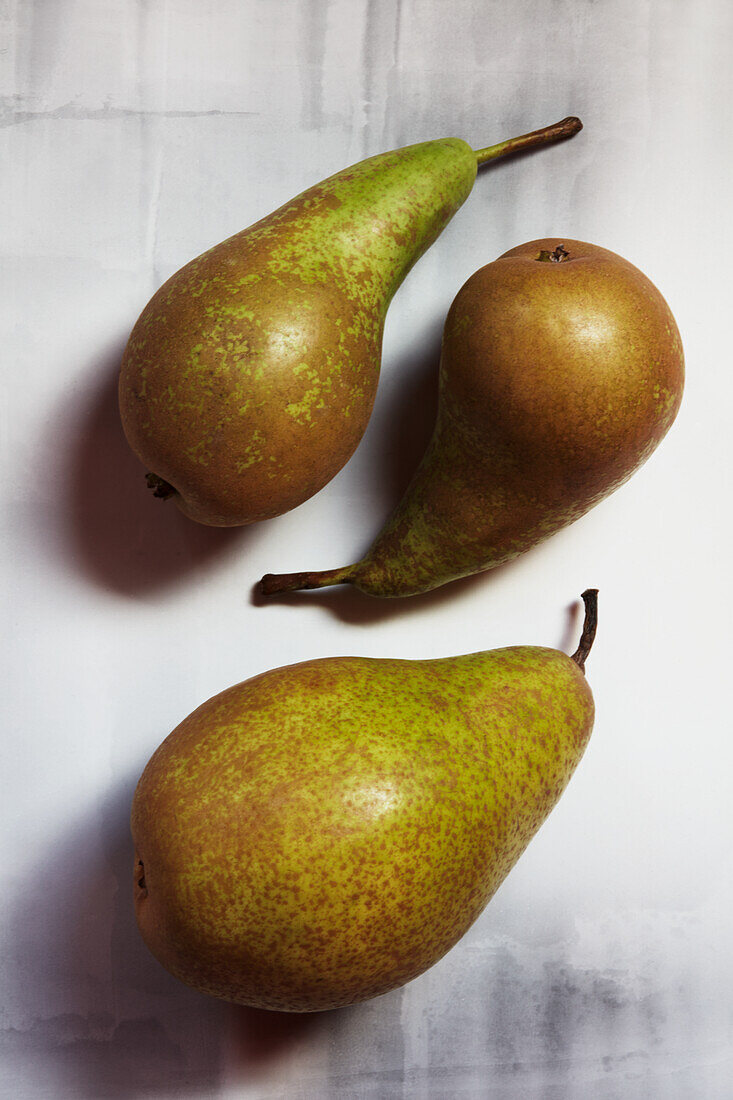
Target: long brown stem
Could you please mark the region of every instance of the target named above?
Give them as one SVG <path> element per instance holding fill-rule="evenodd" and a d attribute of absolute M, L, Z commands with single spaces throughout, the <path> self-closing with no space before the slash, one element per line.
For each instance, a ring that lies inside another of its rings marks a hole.
<path fill-rule="evenodd" d="M 268 596 L 296 590 L 315 589 L 350 582 L 353 578 L 353 571 L 355 567 L 351 565 L 343 568 L 314 572 L 304 572 L 280 574 L 268 574 L 262 577 L 260 584 L 260 590 L 263 595 Z"/>
<path fill-rule="evenodd" d="M 598 589 L 587 589 L 581 594 L 585 607 L 585 617 L 580 641 L 577 649 L 571 659 L 575 661 L 580 669 L 584 671 L 585 662 L 591 650 L 597 629 L 597 605 Z"/>
<path fill-rule="evenodd" d="M 481 165 L 495 159 L 571 137 L 582 129 L 582 123 L 580 119 L 574 116 L 568 116 L 557 123 L 476 151 L 477 163 Z"/>

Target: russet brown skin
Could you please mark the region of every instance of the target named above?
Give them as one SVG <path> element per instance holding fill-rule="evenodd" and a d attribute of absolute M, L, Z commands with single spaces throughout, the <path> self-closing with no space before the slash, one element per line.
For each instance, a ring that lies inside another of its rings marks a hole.
<path fill-rule="evenodd" d="M 119 388 L 122 423 L 132 448 L 151 471 L 160 495 L 172 495 L 183 512 L 200 523 L 224 526 L 248 524 L 284 513 L 315 494 L 347 461 L 364 432 L 372 409 L 378 379 L 384 319 L 391 297 L 410 268 L 468 196 L 476 175 L 477 156 L 465 142 L 452 139 L 425 143 L 372 158 L 323 181 L 262 220 L 187 264 L 154 295 L 136 324 L 124 354 Z"/>
<path fill-rule="evenodd" d="M 652 283 L 630 263 L 606 249 L 571 239 L 534 240 L 510 251 L 472 275 L 453 301 L 445 324 L 441 365 L 439 410 L 432 442 L 405 496 L 363 559 L 354 565 L 322 573 L 267 575 L 261 584 L 266 593 L 347 582 L 374 596 L 400 596 L 423 592 L 460 577 L 487 570 L 512 559 L 570 523 L 621 485 L 649 457 L 674 421 L 683 394 L 684 362 L 679 332 L 667 304 Z"/>
<path fill-rule="evenodd" d="M 472 190 L 478 164 L 571 136 L 582 128 L 579 119 L 569 117 L 552 126 L 476 151 L 457 137 L 424 142 L 369 158 L 320 182 L 252 226 L 197 257 L 169 279 L 151 299 L 135 325 L 123 357 L 119 385 L 120 414 L 129 443 L 149 472 L 149 483 L 157 496 L 172 497 L 186 515 L 201 523 L 220 526 L 243 525 L 280 515 L 311 497 L 335 475 L 357 447 L 370 416 L 379 375 L 384 318 L 393 294 L 416 261 L 438 236 Z"/>
<path fill-rule="evenodd" d="M 584 752 L 593 724 L 594 704 L 582 667 L 595 631 L 595 592 L 586 592 L 587 616 L 580 647 L 573 657 L 545 647 L 519 646 L 439 660 L 419 661 L 341 657 L 309 661 L 264 673 L 214 696 L 185 719 L 151 757 L 137 786 L 132 809 L 136 913 L 140 932 L 151 951 L 173 975 L 202 992 L 247 1005 L 281 1011 L 317 1011 L 351 1004 L 396 988 L 423 972 L 449 950 L 473 923 L 558 800 Z"/>

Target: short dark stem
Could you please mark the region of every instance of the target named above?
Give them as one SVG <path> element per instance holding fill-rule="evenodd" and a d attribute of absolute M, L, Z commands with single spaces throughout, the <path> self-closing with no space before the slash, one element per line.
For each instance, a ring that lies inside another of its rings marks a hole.
<path fill-rule="evenodd" d="M 580 641 L 577 649 L 571 659 L 575 661 L 579 668 L 584 672 L 585 662 L 591 650 L 597 629 L 597 605 L 598 589 L 587 589 L 581 594 L 585 607 L 585 617 Z"/>

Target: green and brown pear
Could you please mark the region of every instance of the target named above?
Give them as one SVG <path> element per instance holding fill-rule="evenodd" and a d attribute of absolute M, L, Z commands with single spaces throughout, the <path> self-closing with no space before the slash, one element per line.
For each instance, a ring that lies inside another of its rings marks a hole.
<path fill-rule="evenodd" d="M 593 726 L 594 704 L 582 669 L 595 632 L 595 591 L 587 591 L 584 632 L 574 657 L 546 647 L 519 646 L 430 661 L 345 657 L 313 660 L 267 672 L 222 692 L 198 708 L 169 735 L 147 764 L 134 795 L 132 826 L 135 849 L 135 905 L 140 932 L 151 951 L 175 977 L 203 992 L 253 1007 L 297 1012 L 325 1010 L 362 1001 L 405 984 L 441 958 L 474 922 L 557 801 L 582 756 Z"/>
<path fill-rule="evenodd" d="M 582 125 L 573 117 L 547 128 L 477 151 L 458 138 L 425 142 L 376 156 L 350 167 L 317 184 L 260 221 L 189 262 L 159 289 L 138 318 L 125 351 L 118 384 L 122 424 L 130 444 L 149 472 L 149 484 L 158 496 L 172 496 L 183 512 L 203 524 L 237 526 L 279 515 L 311 497 L 339 471 L 361 440 L 372 409 L 379 374 L 384 319 L 392 297 L 412 266 L 441 232 L 471 192 L 479 164 L 574 134 Z"/>
<path fill-rule="evenodd" d="M 437 421 L 429 448 L 401 502 L 361 561 L 337 570 L 268 575 L 261 581 L 264 593 L 348 583 L 373 596 L 414 595 L 512 560 L 578 518 L 625 482 L 651 455 L 672 424 L 681 403 L 685 364 L 679 332 L 666 300 L 646 276 L 628 261 L 601 247 L 565 238 L 532 241 L 508 252 L 470 277 L 451 305 L 444 328 Z"/>

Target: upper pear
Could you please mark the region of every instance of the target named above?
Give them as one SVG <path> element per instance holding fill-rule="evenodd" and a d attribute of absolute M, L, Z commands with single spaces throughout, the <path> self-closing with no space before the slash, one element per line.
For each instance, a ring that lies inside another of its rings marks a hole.
<path fill-rule="evenodd" d="M 436 238 L 470 193 L 479 163 L 574 133 L 581 123 L 574 119 L 476 152 L 466 142 L 454 138 L 420 143 L 370 158 L 322 181 L 252 226 L 189 262 L 157 291 L 136 322 L 124 353 L 119 380 L 119 401 L 123 427 L 132 448 L 150 472 L 149 481 L 157 496 L 172 496 L 184 513 L 201 523 L 224 526 L 241 525 L 279 515 L 311 497 L 338 472 L 358 444 L 370 416 L 378 380 L 384 319 L 391 298 L 413 264 Z"/>

